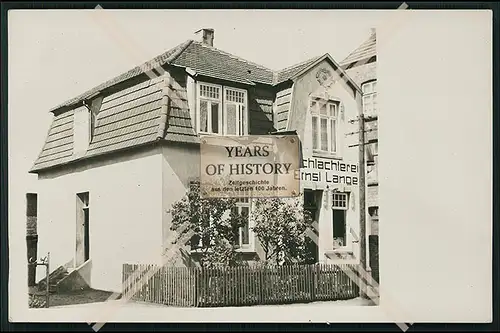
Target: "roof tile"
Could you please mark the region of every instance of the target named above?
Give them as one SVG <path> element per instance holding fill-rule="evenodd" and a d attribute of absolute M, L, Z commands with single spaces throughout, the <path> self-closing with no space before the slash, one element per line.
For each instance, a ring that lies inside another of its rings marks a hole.
<path fill-rule="evenodd" d="M 360 46 L 353 51 L 340 63 L 342 66 L 346 65 L 372 57 L 376 55 L 376 32 L 373 32 L 367 40 L 363 42 Z"/>
<path fill-rule="evenodd" d="M 252 85 L 257 83 L 272 86 L 291 79 L 316 61 L 322 57 L 315 57 L 301 63 L 279 71 L 275 71 L 198 42 L 189 40 L 161 54 L 153 59 L 95 87 L 82 94 L 63 103 L 51 110 L 66 109 L 70 110 L 55 115 L 44 146 L 31 172 L 85 158 L 154 142 L 162 137 L 168 141 L 194 143 L 199 143 L 189 109 L 186 90 L 182 89 L 183 85 L 176 86 L 175 81 L 170 90 L 172 102 L 167 111 L 163 94 L 169 89 L 165 89 L 164 76 L 152 78 L 140 76 L 154 68 L 168 64 L 192 69 L 199 75 Z M 95 121 L 94 135 L 85 156 L 73 155 L 73 110 L 79 101 L 98 95 L 104 96 L 100 110 Z M 267 100 L 261 99 L 252 102 L 251 109 L 256 109 L 272 112 L 273 99 Z M 116 85 L 125 81 L 129 82 L 128 86 L 116 92 Z M 362 47 L 363 53 L 370 45 Z"/>
<path fill-rule="evenodd" d="M 275 83 L 276 84 L 278 84 L 288 80 L 293 77 L 312 64 L 322 56 L 317 56 L 300 63 L 292 66 L 281 70 L 277 72 Z"/>

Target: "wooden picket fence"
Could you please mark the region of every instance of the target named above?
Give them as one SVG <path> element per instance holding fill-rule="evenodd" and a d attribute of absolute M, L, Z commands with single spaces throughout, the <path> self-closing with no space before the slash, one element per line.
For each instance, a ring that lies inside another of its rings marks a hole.
<path fill-rule="evenodd" d="M 301 265 L 265 267 L 250 267 L 246 266 L 215 268 L 160 267 L 153 265 L 123 264 L 123 293 L 124 297 L 137 301 L 185 307 L 213 307 L 297 303 L 349 299 L 357 297 L 359 293 L 359 288 L 356 282 L 350 279 L 344 271 L 350 269 L 355 271 L 355 267 L 351 265 Z"/>

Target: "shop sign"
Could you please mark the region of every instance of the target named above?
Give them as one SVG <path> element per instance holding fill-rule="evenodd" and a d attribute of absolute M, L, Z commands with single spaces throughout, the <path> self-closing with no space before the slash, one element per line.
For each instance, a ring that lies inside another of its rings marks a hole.
<path fill-rule="evenodd" d="M 206 198 L 223 197 L 292 197 L 299 195 L 300 183 L 296 176 L 300 169 L 300 146 L 298 137 L 294 135 L 267 135 L 263 136 L 252 135 L 248 136 L 201 136 L 201 171 L 200 183 L 201 195 Z"/>
<path fill-rule="evenodd" d="M 359 165 L 356 163 L 352 163 L 341 160 L 313 157 L 305 157 L 303 159 L 300 171 L 296 173 L 296 179 L 298 179 L 305 184 L 310 184 L 318 188 L 335 187 L 340 185 L 347 186 L 357 186 L 359 183 Z"/>

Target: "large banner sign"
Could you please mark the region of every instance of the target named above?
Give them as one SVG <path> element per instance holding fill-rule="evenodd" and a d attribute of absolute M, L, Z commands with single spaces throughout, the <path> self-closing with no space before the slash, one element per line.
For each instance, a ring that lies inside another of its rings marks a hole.
<path fill-rule="evenodd" d="M 201 170 L 200 184 L 202 197 L 235 197 L 239 198 L 246 197 L 291 197 L 299 195 L 300 183 L 296 176 L 301 164 L 298 137 L 289 135 L 279 136 L 252 136 L 201 136 Z"/>
<path fill-rule="evenodd" d="M 358 164 L 345 162 L 347 161 L 331 159 L 312 157 L 303 158 L 301 171 L 295 177 L 305 184 L 312 184 L 316 187 L 321 188 L 325 188 L 326 186 L 333 187 L 337 185 L 342 185 L 357 186 L 359 181 L 358 174 L 359 176 L 359 169 Z"/>

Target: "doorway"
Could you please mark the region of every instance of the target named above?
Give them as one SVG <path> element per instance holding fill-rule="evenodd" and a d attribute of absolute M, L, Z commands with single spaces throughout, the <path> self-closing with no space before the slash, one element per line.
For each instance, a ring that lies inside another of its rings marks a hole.
<path fill-rule="evenodd" d="M 78 267 L 90 259 L 90 216 L 89 193 L 87 192 L 77 194 L 77 205 L 76 220 L 77 225 L 76 232 L 76 248 L 75 267 Z"/>
<path fill-rule="evenodd" d="M 304 210 L 308 212 L 312 220 L 309 227 L 312 233 L 311 232 L 312 237 L 306 237 L 306 257 L 305 264 L 313 264 L 319 262 L 319 249 L 318 245 L 319 237 L 319 214 L 322 191 L 309 190 L 305 189 L 304 192 Z"/>

